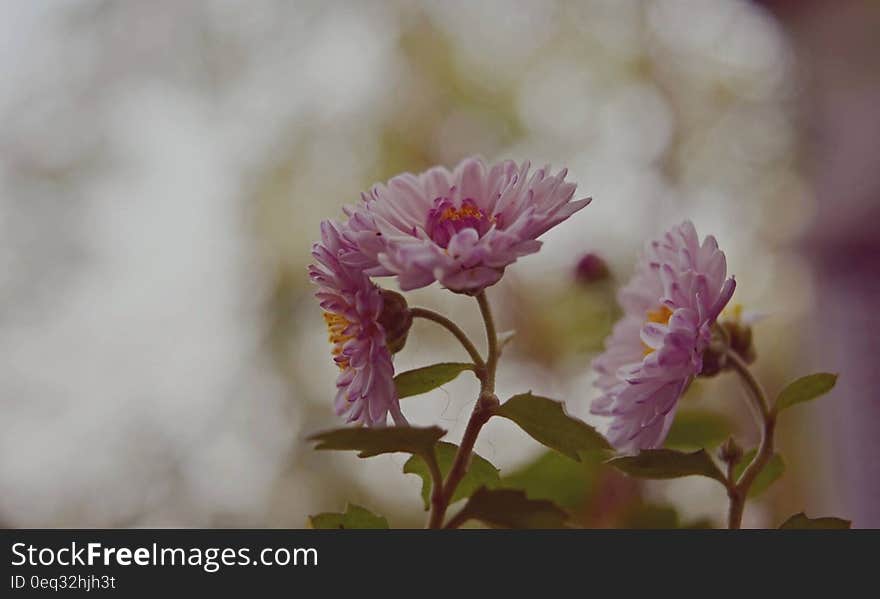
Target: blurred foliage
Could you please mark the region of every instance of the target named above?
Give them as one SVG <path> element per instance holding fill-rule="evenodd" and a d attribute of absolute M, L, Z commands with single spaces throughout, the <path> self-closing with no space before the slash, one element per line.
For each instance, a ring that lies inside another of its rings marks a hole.
<path fill-rule="evenodd" d="M 506 487 L 523 489 L 531 498 L 549 500 L 573 512 L 582 511 L 596 491 L 601 460 L 598 456 L 587 457 L 578 462 L 553 451 L 549 451 L 542 454 L 532 462 L 503 477 L 502 484 Z"/>
<path fill-rule="evenodd" d="M 529 498 L 549 500 L 567 510 L 573 523 L 584 528 L 657 528 L 662 529 L 677 528 L 681 526 L 680 519 L 674 507 L 655 504 L 644 499 L 640 482 L 620 474 L 604 464 L 604 457 L 597 454 L 585 455 L 580 463 L 556 452 L 550 451 L 540 454 L 536 459 L 502 478 L 503 486 L 523 490 Z M 687 527 L 711 527 L 711 523 L 702 520 Z"/>
<path fill-rule="evenodd" d="M 601 350 L 604 339 L 609 335 L 613 324 L 620 314 L 614 295 L 615 289 L 611 283 L 603 282 L 587 287 L 571 284 L 560 290 L 512 287 L 503 309 L 511 313 L 517 336 L 515 350 L 521 356 L 547 366 L 555 366 L 587 353 L 593 353 Z"/>

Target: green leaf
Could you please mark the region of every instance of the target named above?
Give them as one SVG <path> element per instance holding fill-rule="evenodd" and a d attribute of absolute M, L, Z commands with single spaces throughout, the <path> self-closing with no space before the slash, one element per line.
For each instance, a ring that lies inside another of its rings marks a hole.
<path fill-rule="evenodd" d="M 403 426 L 399 427 L 373 428 L 364 427 L 335 429 L 314 435 L 308 440 L 319 442 L 315 450 L 350 450 L 359 451 L 359 457 L 365 458 L 383 454 L 399 452 L 417 454 L 424 454 L 432 448 L 438 440 L 446 434 L 444 430 L 435 426 L 424 428 Z"/>
<path fill-rule="evenodd" d="M 666 449 L 644 450 L 637 455 L 621 457 L 610 460 L 608 464 L 633 477 L 661 480 L 693 476 L 703 476 L 717 480 L 726 485 L 725 478 L 706 451 L 700 450 L 693 453 L 687 453 Z"/>
<path fill-rule="evenodd" d="M 569 515 L 550 501 L 529 499 L 523 491 L 509 489 L 499 489 L 491 490 L 483 487 L 477 490 L 470 498 L 460 513 L 455 517 L 456 521 L 463 523 L 469 520 L 478 520 L 494 528 L 529 529 L 554 529 L 565 528 Z"/>
<path fill-rule="evenodd" d="M 828 517 L 812 519 L 807 517 L 804 513 L 800 513 L 793 516 L 780 526 L 780 529 L 785 530 L 803 529 L 808 530 L 828 530 L 835 529 L 839 530 L 850 529 L 852 524 L 850 521 L 833 517 Z"/>
<path fill-rule="evenodd" d="M 309 523 L 312 529 L 388 529 L 389 526 L 386 518 L 376 515 L 364 508 L 353 504 L 348 504 L 344 514 L 336 513 L 323 513 L 309 517 Z"/>
<path fill-rule="evenodd" d="M 597 456 L 584 456 L 583 461 L 577 462 L 555 451 L 546 451 L 536 459 L 503 478 L 502 487 L 520 489 L 533 499 L 547 499 L 565 508 L 574 510 L 583 507 L 596 489 L 601 459 Z"/>
<path fill-rule="evenodd" d="M 673 422 L 665 444 L 668 448 L 684 450 L 695 450 L 703 448 L 711 448 L 720 445 L 730 434 L 731 427 L 727 418 L 714 412 L 699 410 L 686 410 L 678 413 Z"/>
<path fill-rule="evenodd" d="M 817 373 L 800 378 L 789 385 L 781 392 L 776 401 L 776 408 L 777 412 L 781 412 L 795 405 L 816 399 L 826 394 L 832 390 L 836 384 L 839 375 L 827 373 Z"/>
<path fill-rule="evenodd" d="M 786 468 L 783 458 L 778 454 L 774 454 L 768 463 L 757 477 L 752 485 L 748 495 L 750 497 L 757 497 L 765 491 L 784 474 Z M 754 459 L 757 454 L 757 450 L 753 449 L 746 453 L 741 461 L 734 470 L 737 481 Z"/>
<path fill-rule="evenodd" d="M 463 363 L 440 363 L 408 371 L 397 375 L 394 379 L 399 399 L 420 395 L 428 392 L 454 380 L 463 372 L 474 368 L 473 364 Z"/>
<path fill-rule="evenodd" d="M 500 484 L 499 470 L 492 464 L 474 452 L 467 472 L 457 487 L 450 504 L 468 497 L 481 487 L 494 488 Z M 404 465 L 403 472 L 409 474 L 415 474 L 422 478 L 422 490 L 421 494 L 424 502 L 425 510 L 429 509 L 433 482 L 429 468 L 423 457 L 414 454 Z M 457 445 L 445 442 L 440 442 L 435 447 L 435 454 L 441 473 L 445 479 L 451 468 L 458 449 Z"/>
<path fill-rule="evenodd" d="M 513 397 L 497 409 L 496 415 L 506 418 L 516 423 L 535 440 L 573 459 L 580 461 L 580 452 L 612 449 L 607 440 L 592 427 L 582 421 L 567 415 L 561 402 L 527 393 Z"/>

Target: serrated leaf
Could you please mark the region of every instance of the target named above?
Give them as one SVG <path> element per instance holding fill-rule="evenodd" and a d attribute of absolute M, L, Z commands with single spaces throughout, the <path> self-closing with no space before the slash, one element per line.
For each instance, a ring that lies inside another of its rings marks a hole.
<path fill-rule="evenodd" d="M 781 392 L 776 401 L 776 409 L 778 413 L 795 405 L 817 399 L 831 391 L 837 383 L 838 375 L 827 373 L 817 373 L 800 378 L 789 385 Z"/>
<path fill-rule="evenodd" d="M 677 413 L 665 442 L 667 448 L 683 450 L 695 450 L 703 448 L 712 448 L 718 446 L 729 436 L 731 427 L 727 418 L 715 412 L 696 410 L 688 410 Z"/>
<path fill-rule="evenodd" d="M 672 479 L 693 476 L 703 476 L 717 480 L 726 485 L 725 478 L 711 458 L 705 450 L 688 453 L 666 449 L 644 450 L 637 455 L 621 457 L 610 460 L 608 464 L 631 476 L 642 478 L 659 480 Z"/>
<path fill-rule="evenodd" d="M 566 414 L 562 403 L 554 400 L 527 393 L 513 397 L 496 409 L 496 415 L 506 418 L 516 423 L 528 434 L 537 441 L 575 460 L 581 461 L 580 453 L 601 450 L 610 450 L 611 447 L 605 438 L 589 425 Z"/>
<path fill-rule="evenodd" d="M 780 530 L 793 530 L 797 529 L 808 530 L 841 530 L 850 529 L 852 523 L 848 520 L 832 517 L 828 517 L 812 519 L 808 517 L 802 512 L 793 516 L 780 526 Z"/>
<path fill-rule="evenodd" d="M 549 501 L 529 499 L 523 491 L 509 489 L 488 489 L 484 487 L 477 490 L 470 498 L 462 510 L 454 519 L 462 523 L 471 520 L 477 520 L 494 528 L 529 529 L 554 529 L 565 528 L 568 517 L 565 511 Z"/>
<path fill-rule="evenodd" d="M 424 394 L 456 379 L 461 373 L 474 368 L 472 364 L 464 363 L 440 363 L 412 370 L 398 374 L 394 379 L 398 395 L 400 399 Z"/>
<path fill-rule="evenodd" d="M 450 503 L 454 503 L 471 495 L 480 487 L 495 488 L 500 484 L 499 470 L 491 463 L 474 452 L 467 473 L 458 485 Z M 409 474 L 415 474 L 422 478 L 422 489 L 421 494 L 424 502 L 425 510 L 429 509 L 433 483 L 430 471 L 427 464 L 422 456 L 414 455 L 404 464 L 403 472 Z M 445 442 L 439 442 L 435 447 L 435 453 L 439 468 L 444 479 L 448 474 L 451 468 L 458 449 L 457 445 Z"/>
<path fill-rule="evenodd" d="M 425 428 L 401 426 L 397 427 L 373 428 L 364 427 L 335 429 L 311 436 L 309 440 L 318 442 L 315 450 L 348 450 L 359 451 L 359 457 L 365 458 L 383 454 L 399 452 L 417 454 L 423 454 L 431 449 L 437 441 L 445 435 L 447 431 L 435 426 Z"/>
<path fill-rule="evenodd" d="M 750 498 L 756 497 L 765 491 L 784 474 L 786 468 L 783 458 L 778 454 L 774 454 L 768 463 L 755 479 L 748 494 Z M 741 461 L 734 470 L 737 481 L 754 459 L 757 454 L 757 450 L 753 449 L 746 453 Z"/>
<path fill-rule="evenodd" d="M 386 518 L 374 514 L 365 508 L 352 504 L 348 504 L 345 513 L 323 513 L 309 517 L 309 523 L 312 529 L 388 529 L 389 526 Z"/>

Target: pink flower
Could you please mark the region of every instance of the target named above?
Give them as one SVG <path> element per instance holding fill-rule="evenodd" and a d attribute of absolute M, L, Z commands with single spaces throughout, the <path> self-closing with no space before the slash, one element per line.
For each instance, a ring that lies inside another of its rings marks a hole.
<path fill-rule="evenodd" d="M 564 181 L 566 170 L 551 176 L 548 166 L 529 175 L 529 163 L 517 167 L 515 163 L 507 161 L 488 167 L 478 158 L 463 160 L 453 171 L 438 166 L 418 175 L 406 173 L 393 178 L 386 184 L 375 185 L 368 194 L 362 194 L 362 203 L 346 210 L 350 217 L 346 233 L 360 250 L 344 258 L 348 264 L 366 269 L 371 276 L 396 276 L 403 291 L 425 287 L 437 281 L 454 292 L 476 294 L 499 281 L 507 267 L 521 257 L 537 252 L 541 246 L 537 238 L 587 205 L 590 199 L 571 201 L 577 185 Z"/>
<path fill-rule="evenodd" d="M 632 280 L 620 291 L 619 300 L 625 313 L 606 342 L 606 351 L 592 364 L 599 376 L 596 384 L 604 393 L 590 406 L 593 413 L 613 417 L 608 434 L 610 442 L 622 452 L 659 447 L 666 438 L 679 399 L 691 382 L 702 371 L 702 356 L 710 341 L 712 328 L 718 316 L 733 295 L 736 281 L 727 278 L 726 259 L 713 236 L 708 236 L 701 245 L 693 224 L 687 220 L 647 246 Z"/>
<path fill-rule="evenodd" d="M 384 330 L 379 323 L 384 304 L 381 291 L 362 271 L 342 263 L 338 256 L 350 254 L 354 249 L 344 238 L 336 224 L 326 220 L 322 225 L 322 242 L 315 245 L 312 252 L 318 264 L 309 267 L 310 279 L 320 287 L 316 295 L 325 312 L 324 317 L 328 328 L 333 358 L 340 370 L 335 401 L 335 412 L 350 422 L 372 426 L 385 426 L 389 411 L 397 424 L 405 425 L 406 421 L 401 412 L 394 382 L 394 369 Z"/>

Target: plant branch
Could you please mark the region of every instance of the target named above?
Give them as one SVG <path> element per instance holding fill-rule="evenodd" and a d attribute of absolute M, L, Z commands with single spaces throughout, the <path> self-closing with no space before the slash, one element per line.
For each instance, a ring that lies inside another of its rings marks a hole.
<path fill-rule="evenodd" d="M 477 374 L 486 369 L 486 364 L 475 345 L 461 328 L 449 319 L 442 315 L 428 309 L 415 307 L 409 310 L 413 318 L 420 318 L 431 321 L 445 328 L 454 335 L 468 353 L 476 368 Z"/>
<path fill-rule="evenodd" d="M 730 529 L 740 529 L 746 502 L 752 486 L 757 478 L 771 460 L 774 454 L 774 443 L 776 424 L 776 412 L 770 409 L 766 393 L 740 356 L 729 349 L 727 355 L 728 361 L 741 378 L 760 414 L 761 442 L 757 454 L 737 481 L 733 481 L 733 472 L 728 473 L 728 494 L 730 498 L 728 525 Z"/>
<path fill-rule="evenodd" d="M 486 293 L 483 290 L 477 297 L 482 316 L 485 324 L 489 354 L 486 366 L 487 372 L 486 380 L 482 392 L 495 393 L 495 382 L 497 367 L 500 356 L 497 331 L 492 312 Z"/>
<path fill-rule="evenodd" d="M 480 393 L 469 420 L 462 440 L 446 479 L 442 485 L 442 491 L 432 501 L 432 511 L 429 522 L 428 528 L 441 528 L 450 502 L 458 486 L 469 468 L 475 444 L 482 428 L 494 414 L 500 403 L 495 393 L 495 381 L 499 355 L 499 346 L 496 328 L 489 303 L 485 292 L 481 292 L 477 297 L 486 330 L 489 353 L 487 361 L 478 363 L 477 372 L 481 382 Z M 462 524 L 454 518 L 447 527 L 453 524 Z"/>
<path fill-rule="evenodd" d="M 750 397 L 762 420 L 766 420 L 770 413 L 769 405 L 766 393 L 761 385 L 754 376 L 746 363 L 735 351 L 728 349 L 726 355 L 728 362 L 741 378 L 747 388 Z"/>

